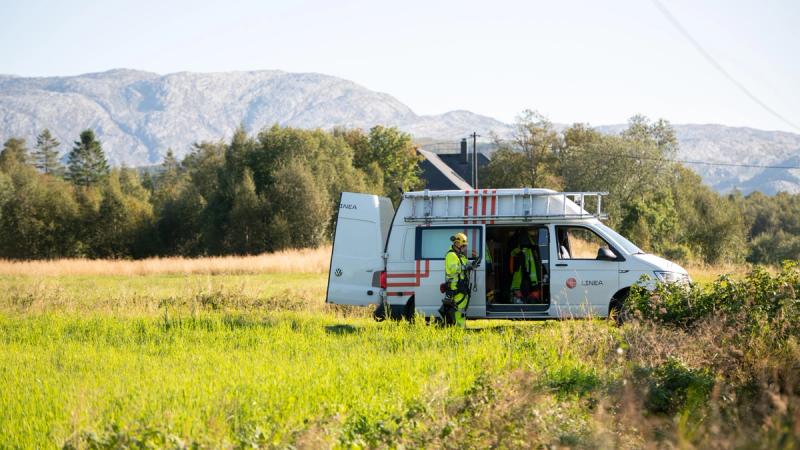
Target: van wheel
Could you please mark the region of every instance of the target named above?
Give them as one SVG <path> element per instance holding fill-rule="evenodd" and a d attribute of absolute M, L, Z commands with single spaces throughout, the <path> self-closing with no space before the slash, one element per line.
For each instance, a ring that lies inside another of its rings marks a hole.
<path fill-rule="evenodd" d="M 609 310 L 608 319 L 614 321 L 616 326 L 622 326 L 628 319 L 628 315 L 625 306 L 625 302 L 629 294 L 629 289 L 624 289 L 616 294 L 612 299 L 609 306 Z"/>
<path fill-rule="evenodd" d="M 376 308 L 373 313 L 373 318 L 379 322 L 389 319 L 393 321 L 400 321 L 405 319 L 410 322 L 414 322 L 416 312 L 414 298 L 413 295 L 405 305 L 389 305 L 387 301 L 382 301 Z"/>

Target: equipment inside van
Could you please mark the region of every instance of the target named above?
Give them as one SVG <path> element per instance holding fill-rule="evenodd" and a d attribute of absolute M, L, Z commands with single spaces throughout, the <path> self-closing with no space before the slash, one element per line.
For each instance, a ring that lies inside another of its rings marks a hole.
<path fill-rule="evenodd" d="M 376 305 L 376 319 L 412 317 L 416 314 L 438 319 L 443 297 L 439 287 L 444 280 L 444 258 L 451 244 L 450 237 L 459 232 L 468 235 L 467 258 L 480 261 L 474 275 L 467 318 L 530 319 L 605 316 L 620 308 L 631 286 L 644 275 L 658 281 L 689 282 L 688 273 L 678 265 L 656 256 L 648 254 L 601 222 L 606 216 L 602 209 L 605 192 L 560 192 L 544 189 L 483 189 L 462 191 L 425 191 L 405 193 L 396 211 L 388 198 L 368 194 L 342 193 L 334 237 L 326 301 L 333 304 Z"/>

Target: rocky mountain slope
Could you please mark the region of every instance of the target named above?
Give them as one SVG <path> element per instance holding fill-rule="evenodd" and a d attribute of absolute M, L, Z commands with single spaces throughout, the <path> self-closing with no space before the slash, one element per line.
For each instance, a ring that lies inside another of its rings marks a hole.
<path fill-rule="evenodd" d="M 193 142 L 230 137 L 237 126 L 243 124 L 249 132 L 275 124 L 307 128 L 341 126 L 367 128 L 375 124 L 394 125 L 418 135 L 440 138 L 460 135 L 471 129 L 502 131 L 506 126 L 499 121 L 465 111 L 456 111 L 438 116 L 418 116 L 408 107 L 389 95 L 372 91 L 349 81 L 321 74 L 272 71 L 217 73 L 176 73 L 162 76 L 152 73 L 122 69 L 70 77 L 34 78 L 0 76 L 0 137 L 21 136 L 31 139 L 47 126 L 62 143 L 70 143 L 87 127 L 93 128 L 101 140 L 112 163 L 132 166 L 157 163 L 170 146 L 179 157 L 188 152 Z"/>
<path fill-rule="evenodd" d="M 800 169 L 779 169 L 700 164 L 688 163 L 692 161 L 759 166 L 800 167 L 800 134 L 777 131 L 767 131 L 743 127 L 731 127 L 720 125 L 683 124 L 673 125 L 680 145 L 677 159 L 687 161 L 685 165 L 697 172 L 705 182 L 720 192 L 728 192 L 734 189 L 747 193 L 757 190 L 771 195 L 780 191 L 800 193 Z M 624 129 L 626 125 L 598 126 L 602 132 L 617 133 Z"/>
<path fill-rule="evenodd" d="M 180 157 L 190 151 L 192 142 L 229 138 L 241 123 L 250 133 L 275 124 L 307 128 L 343 126 L 366 128 L 376 124 L 399 127 L 417 137 L 438 140 L 458 140 L 474 130 L 487 137 L 490 132 L 506 135 L 511 128 L 500 121 L 466 111 L 454 111 L 439 115 L 419 115 L 390 95 L 372 91 L 347 80 L 321 74 L 272 71 L 214 73 L 176 73 L 165 75 L 124 69 L 69 77 L 28 78 L 0 75 L 0 140 L 16 135 L 33 142 L 37 133 L 47 127 L 62 144 L 61 151 L 65 154 L 83 129 L 92 128 L 101 140 L 112 164 L 136 166 L 158 163 L 169 147 Z M 799 165 L 800 135 L 717 125 L 677 125 L 676 130 L 681 144 L 680 159 L 768 165 Z M 731 167 L 691 165 L 711 185 L 722 191 L 737 188 L 747 192 L 754 190 L 772 193 L 782 189 L 800 193 L 800 171 Z M 621 126 L 598 127 L 607 132 L 616 132 Z"/>

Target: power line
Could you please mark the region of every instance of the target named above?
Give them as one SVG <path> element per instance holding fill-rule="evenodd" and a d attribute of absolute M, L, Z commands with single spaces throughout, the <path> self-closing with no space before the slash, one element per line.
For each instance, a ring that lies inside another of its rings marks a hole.
<path fill-rule="evenodd" d="M 659 0 L 651 0 L 659 10 L 668 20 L 692 45 L 709 63 L 753 101 L 759 105 L 768 112 L 783 122 L 800 132 L 800 127 L 772 108 L 754 94 L 722 67 L 712 56 L 709 52 L 704 49 L 697 40 L 692 37 L 692 36 Z"/>
<path fill-rule="evenodd" d="M 647 160 L 688 164 L 731 167 L 753 168 L 770 169 L 800 170 L 800 166 L 777 166 L 753 164 L 747 164 L 727 163 L 692 160 L 683 160 L 654 157 L 631 155 L 627 155 L 578 149 L 569 149 L 568 151 L 574 151 L 613 158 L 624 159 Z"/>
<path fill-rule="evenodd" d="M 687 164 L 713 166 L 751 168 L 787 170 L 800 170 L 800 166 L 778 165 L 746 164 L 718 162 L 695 160 L 672 159 L 655 157 L 631 155 L 598 151 L 571 148 L 566 151 L 571 152 L 577 152 L 586 153 L 613 158 L 647 160 Z M 454 146 L 458 145 L 458 142 L 437 142 L 437 143 L 422 145 L 421 148 L 430 145 L 451 144 Z"/>

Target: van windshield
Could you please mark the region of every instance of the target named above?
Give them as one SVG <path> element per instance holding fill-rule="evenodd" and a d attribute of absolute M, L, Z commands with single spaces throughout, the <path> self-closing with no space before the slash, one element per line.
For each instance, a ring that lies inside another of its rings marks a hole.
<path fill-rule="evenodd" d="M 629 254 L 639 254 L 644 253 L 643 251 L 630 241 L 615 231 L 604 224 L 598 223 L 598 228 L 602 230 L 609 237 L 619 245 L 623 250 Z"/>

